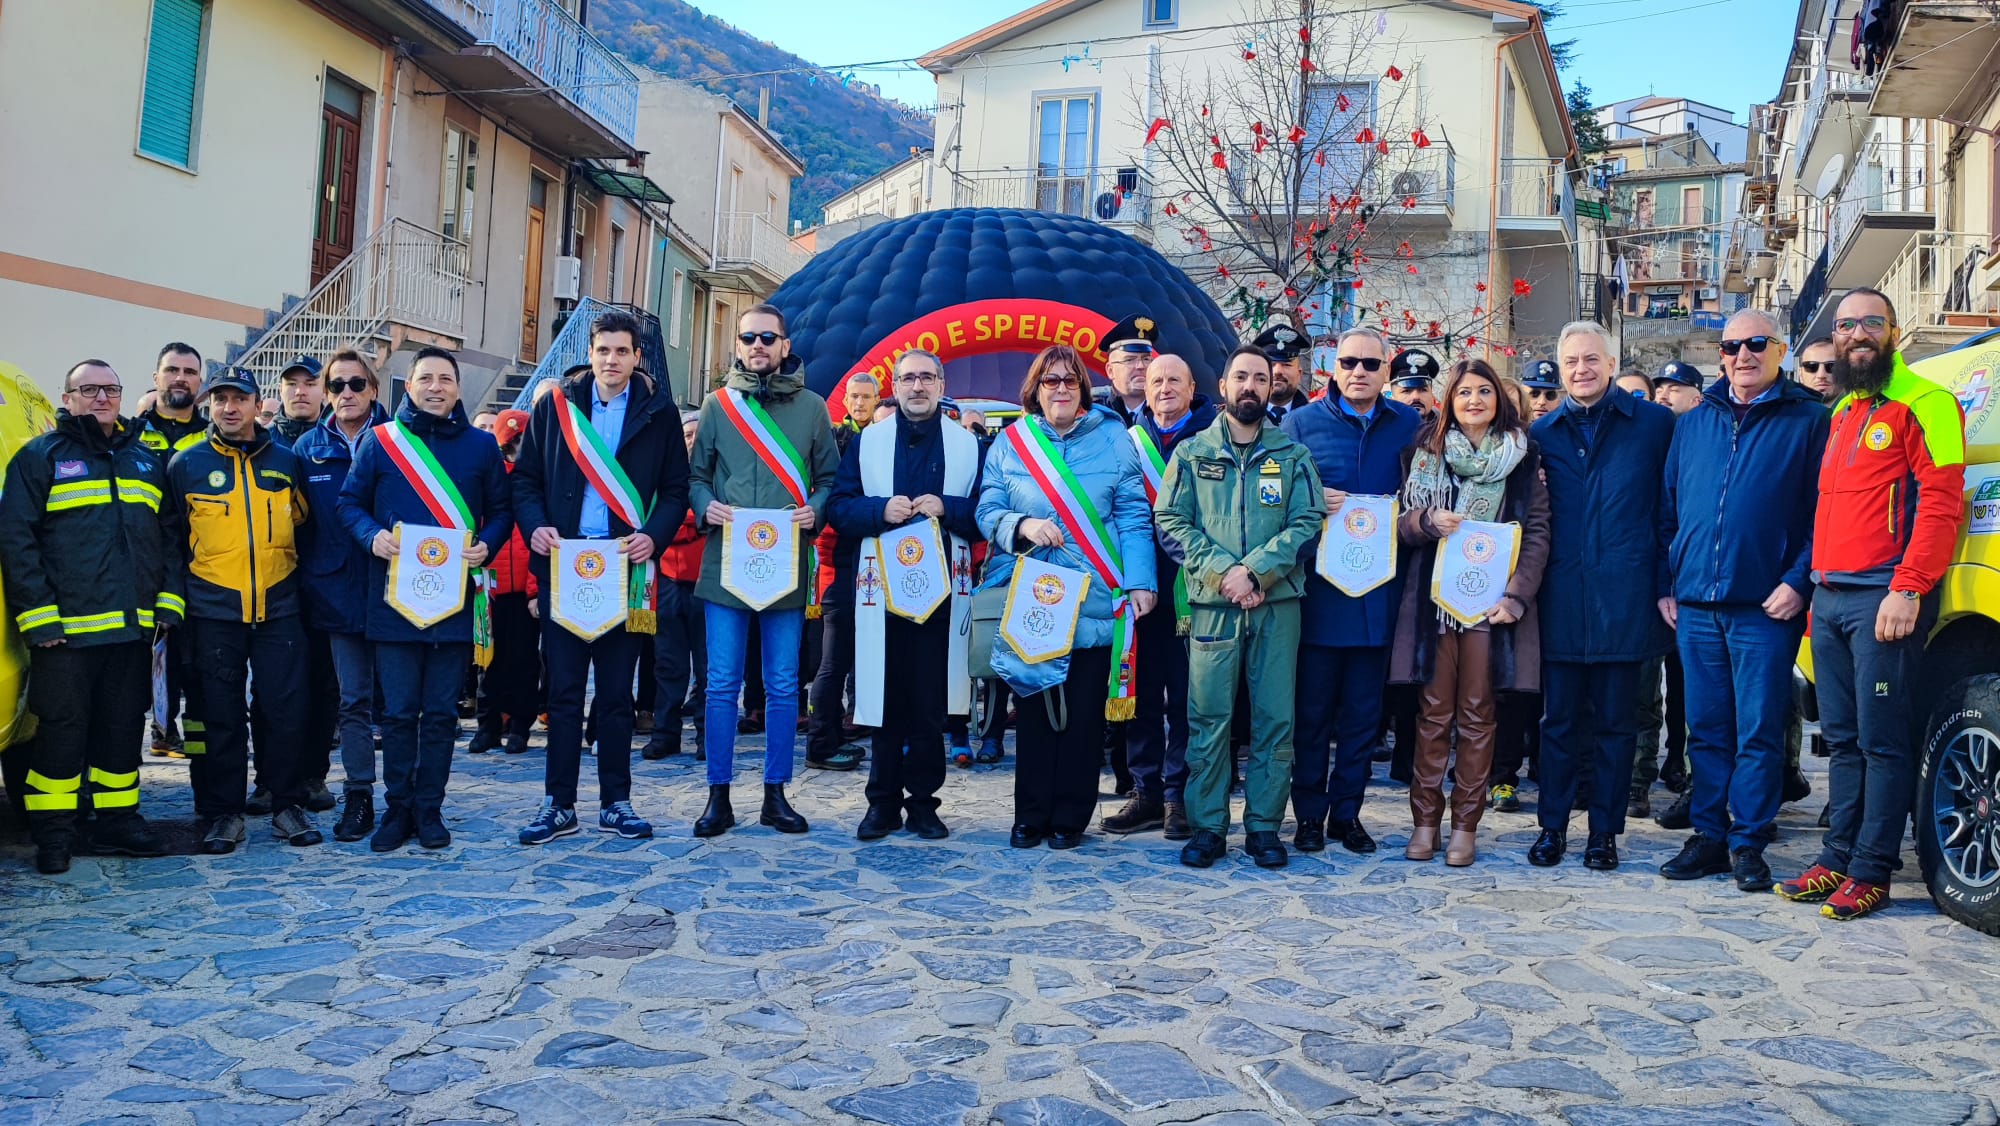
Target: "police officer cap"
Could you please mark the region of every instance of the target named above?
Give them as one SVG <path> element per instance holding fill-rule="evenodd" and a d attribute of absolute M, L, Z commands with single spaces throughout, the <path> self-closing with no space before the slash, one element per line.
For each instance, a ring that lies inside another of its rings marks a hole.
<path fill-rule="evenodd" d="M 1310 344 L 1306 337 L 1290 324 L 1281 322 L 1268 328 L 1251 343 L 1262 349 L 1273 363 L 1295 362 L 1301 354 L 1309 350 Z"/>
<path fill-rule="evenodd" d="M 1125 318 L 1112 327 L 1104 337 L 1104 346 L 1107 354 L 1124 351 L 1145 354 L 1151 354 L 1157 350 L 1158 326 L 1153 319 L 1143 314 L 1135 314 Z"/>
<path fill-rule="evenodd" d="M 1421 349 L 1406 349 L 1398 354 L 1390 363 L 1390 379 L 1396 386 L 1414 389 L 1420 384 L 1427 387 L 1432 385 L 1439 369 L 1436 358 Z"/>
<path fill-rule="evenodd" d="M 1531 389 L 1544 390 L 1560 390 L 1561 386 L 1558 368 L 1553 361 L 1544 359 L 1530 361 L 1524 368 L 1521 380 L 1523 385 Z"/>
<path fill-rule="evenodd" d="M 1703 387 L 1704 379 L 1698 368 L 1691 364 L 1677 360 L 1667 362 L 1654 378 L 1654 384 L 1669 383 L 1676 383 L 1699 390 Z"/>
<path fill-rule="evenodd" d="M 255 378 L 248 372 L 238 367 L 222 367 L 208 377 L 201 390 L 201 394 L 204 398 L 219 389 L 231 389 L 254 398 L 260 396 Z"/>

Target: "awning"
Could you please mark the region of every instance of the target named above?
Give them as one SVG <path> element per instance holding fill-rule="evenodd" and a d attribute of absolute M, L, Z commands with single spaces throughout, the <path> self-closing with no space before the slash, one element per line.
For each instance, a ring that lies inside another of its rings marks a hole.
<path fill-rule="evenodd" d="M 615 196 L 642 202 L 672 206 L 673 200 L 661 188 L 641 173 L 614 171 L 591 165 L 579 165 L 578 170 L 587 181 L 605 195 Z"/>

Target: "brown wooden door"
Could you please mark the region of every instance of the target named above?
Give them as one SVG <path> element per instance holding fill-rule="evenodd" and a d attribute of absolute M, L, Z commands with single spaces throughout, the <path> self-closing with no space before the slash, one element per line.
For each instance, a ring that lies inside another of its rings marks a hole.
<path fill-rule="evenodd" d="M 348 257 L 354 246 L 354 223 L 357 201 L 360 122 L 334 106 L 323 106 L 320 178 L 312 259 L 312 284 L 316 284 Z"/>
<path fill-rule="evenodd" d="M 541 206 L 529 205 L 528 214 L 522 310 L 522 326 L 519 357 L 523 362 L 535 362 L 538 358 L 539 328 L 539 305 L 541 297 L 545 222 L 545 213 Z"/>

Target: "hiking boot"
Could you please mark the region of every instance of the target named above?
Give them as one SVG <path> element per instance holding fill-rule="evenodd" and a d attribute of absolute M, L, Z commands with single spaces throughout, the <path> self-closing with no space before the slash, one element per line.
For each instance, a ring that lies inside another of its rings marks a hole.
<path fill-rule="evenodd" d="M 525 731 L 509 732 L 504 745 L 504 753 L 511 755 L 523 754 L 528 748 L 529 733 Z"/>
<path fill-rule="evenodd" d="M 1117 835 L 1122 835 L 1163 828 L 1165 819 L 1164 805 L 1160 800 L 1142 796 L 1135 796 L 1129 800 L 1118 810 L 1103 817 L 1101 825 L 1105 832 Z"/>
<path fill-rule="evenodd" d="M 1662 865 L 1659 872 L 1663 878 L 1677 881 L 1698 879 L 1731 871 L 1731 861 L 1726 845 L 1698 833 L 1688 838 L 1679 854 Z"/>
<path fill-rule="evenodd" d="M 134 814 L 107 819 L 101 815 L 82 838 L 83 851 L 91 855 L 118 855 L 145 858 L 165 856 L 168 850 L 164 841 L 139 814 Z"/>
<path fill-rule="evenodd" d="M 653 837 L 653 826 L 637 814 L 629 801 L 619 801 L 601 809 L 599 823 L 600 831 L 611 833 L 625 839 L 646 839 Z"/>
<path fill-rule="evenodd" d="M 318 779 L 307 782 L 305 807 L 312 812 L 329 812 L 336 807 L 337 801 L 326 786 L 324 779 Z"/>
<path fill-rule="evenodd" d="M 370 842 L 370 850 L 381 854 L 403 848 L 416 832 L 415 818 L 408 807 L 390 803 L 384 810 L 379 826 L 375 830 Z"/>
<path fill-rule="evenodd" d="M 481 722 L 476 728 L 467 745 L 467 752 L 471 754 L 482 754 L 487 753 L 499 747 L 503 738 L 497 719 L 492 722 Z"/>
<path fill-rule="evenodd" d="M 1691 816 L 1692 787 L 1680 794 L 1673 803 L 1654 820 L 1662 828 L 1675 831 L 1686 831 L 1692 827 Z"/>
<path fill-rule="evenodd" d="M 1226 840 L 1219 834 L 1206 829 L 1195 832 L 1180 854 L 1180 861 L 1184 866 L 1201 869 L 1206 869 L 1225 856 L 1227 851 Z"/>
<path fill-rule="evenodd" d="M 177 729 L 171 726 L 163 728 L 156 722 L 149 721 L 150 731 L 150 753 L 157 757 L 174 758 L 185 758 L 183 737 Z"/>
<path fill-rule="evenodd" d="M 203 835 L 202 852 L 211 855 L 225 855 L 231 853 L 244 841 L 246 834 L 246 819 L 244 815 L 232 813 L 213 818 Z"/>
<path fill-rule="evenodd" d="M 1852 920 L 1882 909 L 1889 904 L 1889 885 L 1868 883 L 1850 878 L 1828 897 L 1820 909 L 1824 917 L 1842 921 Z"/>
<path fill-rule="evenodd" d="M 272 826 L 275 835 L 294 847 L 308 847 L 320 844 L 324 839 L 309 811 L 302 806 L 293 805 L 273 815 Z"/>
<path fill-rule="evenodd" d="M 1497 812 L 1518 813 L 1521 808 L 1516 785 L 1509 783 L 1503 783 L 1493 786 L 1489 795 L 1492 808 Z"/>
<path fill-rule="evenodd" d="M 683 752 L 680 743 L 681 733 L 678 727 L 656 726 L 641 752 L 641 758 L 650 761 L 657 761 L 676 756 Z"/>
<path fill-rule="evenodd" d="M 442 819 L 441 810 L 437 808 L 425 808 L 418 811 L 416 818 L 416 833 L 419 844 L 423 849 L 434 850 L 449 847 L 452 842 L 452 836 Z"/>
<path fill-rule="evenodd" d="M 1688 773 L 1683 756 L 1670 752 L 1666 760 L 1660 767 L 1659 780 L 1666 789 L 1677 794 L 1684 792 L 1688 786 Z"/>
<path fill-rule="evenodd" d="M 980 746 L 976 752 L 974 758 L 975 763 L 981 765 L 989 765 L 996 764 L 1002 761 L 1004 757 L 1004 750 L 1002 742 L 999 738 L 988 738 L 982 740 Z"/>
<path fill-rule="evenodd" d="M 1778 883 L 1773 890 L 1780 896 L 1797 902 L 1823 902 L 1848 882 L 1845 875 L 1820 865 L 1815 864 L 1797 877 Z"/>
<path fill-rule="evenodd" d="M 574 834 L 579 831 L 578 819 L 573 808 L 556 806 L 552 798 L 545 796 L 543 802 L 534 818 L 518 835 L 519 842 L 524 845 L 539 845 L 547 843 L 557 837 Z"/>
<path fill-rule="evenodd" d="M 1651 812 L 1650 798 L 1649 794 L 1642 792 L 1631 796 L 1628 801 L 1627 819 L 1640 819 L 1650 816 Z"/>
<path fill-rule="evenodd" d="M 1165 802 L 1164 807 L 1164 816 L 1163 837 L 1170 841 L 1187 841 L 1193 834 L 1186 815 L 1184 803 L 1178 802 Z"/>
<path fill-rule="evenodd" d="M 371 791 L 349 790 L 343 796 L 344 806 L 342 814 L 335 826 L 335 840 L 342 842 L 355 842 L 368 835 L 375 825 L 375 814 Z"/>
<path fill-rule="evenodd" d="M 857 769 L 866 756 L 864 750 L 856 744 L 844 744 L 822 757 L 816 757 L 809 751 L 805 757 L 805 765 L 814 768 L 836 771 L 852 771 Z"/>
<path fill-rule="evenodd" d="M 37 871 L 45 875 L 54 875 L 66 873 L 70 869 L 72 861 L 71 850 L 67 842 L 38 845 L 35 862 Z"/>
<path fill-rule="evenodd" d="M 1772 873 L 1760 849 L 1745 847 L 1736 850 L 1733 854 L 1732 875 L 1739 890 L 1750 893 L 1761 893 L 1769 890 L 1773 884 Z"/>

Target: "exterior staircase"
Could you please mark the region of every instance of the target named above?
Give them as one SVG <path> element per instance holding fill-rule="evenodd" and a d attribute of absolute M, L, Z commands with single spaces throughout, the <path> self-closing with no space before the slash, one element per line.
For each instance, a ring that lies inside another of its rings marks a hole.
<path fill-rule="evenodd" d="M 643 370 L 653 375 L 657 384 L 664 381 L 666 370 L 665 349 L 661 325 L 657 317 L 643 307 L 627 304 L 613 304 L 586 297 L 567 315 L 554 339 L 532 371 L 503 373 L 486 400 L 486 409 L 531 409 L 534 387 L 544 380 L 557 378 L 574 366 L 588 363 L 590 328 L 598 316 L 614 311 L 626 313 L 634 317 L 640 325 L 639 349 Z"/>
<path fill-rule="evenodd" d="M 411 328 L 443 339 L 448 345 L 462 341 L 466 290 L 470 287 L 468 245 L 402 219 L 392 219 L 374 232 L 303 298 L 289 296 L 245 347 L 232 347 L 225 363 L 253 375 L 265 395 L 274 395 L 280 372 L 295 356 L 306 355 L 321 359 L 350 343 L 358 346 L 379 364 Z"/>

